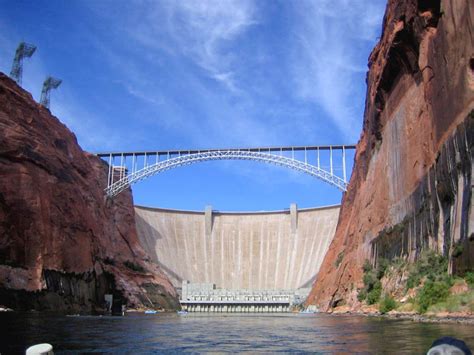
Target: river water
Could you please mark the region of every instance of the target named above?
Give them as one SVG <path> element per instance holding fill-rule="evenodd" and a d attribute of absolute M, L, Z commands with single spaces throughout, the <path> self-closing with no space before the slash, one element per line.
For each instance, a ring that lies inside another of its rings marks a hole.
<path fill-rule="evenodd" d="M 70 316 L 63 316 L 34 313 L 0 313 L 0 354 L 23 353 L 29 345 L 45 342 L 53 344 L 55 354 L 93 352 L 112 353 L 239 352 L 278 352 L 345 353 L 425 353 L 435 339 L 448 335 L 463 339 L 474 350 L 474 325 L 420 323 L 411 321 L 359 316 L 338 316 L 322 314 L 261 314 L 257 315 L 221 314 L 203 314 L 195 313 L 182 316 L 171 313 L 150 315 L 138 314 L 128 314 L 124 317 Z"/>

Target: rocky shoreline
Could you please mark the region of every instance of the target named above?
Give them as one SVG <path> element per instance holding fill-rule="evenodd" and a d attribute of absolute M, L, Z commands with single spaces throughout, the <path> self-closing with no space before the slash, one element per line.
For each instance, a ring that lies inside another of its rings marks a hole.
<path fill-rule="evenodd" d="M 461 324 L 474 325 L 474 314 L 470 314 L 462 312 L 456 312 L 450 313 L 446 312 L 421 314 L 414 312 L 409 312 L 391 311 L 385 314 L 382 313 L 374 309 L 370 309 L 350 310 L 343 306 L 334 309 L 325 313 L 337 316 L 347 315 L 373 317 L 379 317 L 388 319 L 409 320 L 416 322 L 433 323 L 447 323 L 454 324 L 452 323 Z"/>
<path fill-rule="evenodd" d="M 386 314 L 383 314 L 378 311 L 363 309 L 356 311 L 350 311 L 344 307 L 340 307 L 328 312 L 320 312 L 322 313 L 329 314 L 333 316 L 358 316 L 375 317 L 389 319 L 406 320 L 410 320 L 414 322 L 431 323 L 463 324 L 470 325 L 474 325 L 474 314 L 467 314 L 463 312 L 447 313 L 448 312 L 436 313 L 430 313 L 423 315 L 412 312 L 406 312 L 392 311 Z M 136 308 L 132 309 L 128 309 L 124 312 L 127 314 L 144 313 L 145 308 Z M 0 313 L 5 312 L 16 312 L 15 310 L 4 306 L 0 306 Z M 156 312 L 161 313 L 174 313 L 174 311 L 166 310 L 163 309 Z M 38 311 L 32 310 L 29 312 L 36 312 Z"/>
<path fill-rule="evenodd" d="M 448 323 L 467 324 L 474 325 L 474 315 L 465 316 L 461 315 L 457 315 L 456 313 L 447 315 L 442 315 L 441 313 L 429 315 L 412 314 L 408 313 L 395 312 L 384 315 L 379 315 L 386 318 L 395 319 L 411 320 L 416 322 L 439 323 Z"/>

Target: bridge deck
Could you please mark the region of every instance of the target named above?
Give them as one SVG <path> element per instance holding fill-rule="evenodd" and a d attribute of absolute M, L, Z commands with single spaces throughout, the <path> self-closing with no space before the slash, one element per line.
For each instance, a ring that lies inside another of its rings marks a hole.
<path fill-rule="evenodd" d="M 264 147 L 242 148 L 232 148 L 210 149 L 177 150 L 142 151 L 126 152 L 104 152 L 96 153 L 97 156 L 102 157 L 115 157 L 124 156 L 122 157 L 132 156 L 139 157 L 137 156 L 166 155 L 180 155 L 202 153 L 209 152 L 228 151 L 273 152 L 302 151 L 331 150 L 340 150 L 344 149 L 348 150 L 355 149 L 356 145 L 323 145 L 321 146 L 295 146 L 273 147 Z"/>

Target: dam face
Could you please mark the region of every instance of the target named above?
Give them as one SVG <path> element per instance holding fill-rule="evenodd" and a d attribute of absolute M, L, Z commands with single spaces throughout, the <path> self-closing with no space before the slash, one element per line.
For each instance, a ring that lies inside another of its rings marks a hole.
<path fill-rule="evenodd" d="M 194 283 L 213 283 L 222 288 L 231 289 L 296 289 L 311 286 L 334 235 L 339 215 L 339 206 L 298 210 L 294 204 L 289 210 L 270 212 L 216 212 L 207 207 L 205 212 L 181 211 L 135 206 L 137 230 L 142 245 L 154 261 L 160 265 L 170 278 L 175 287 L 180 288 L 183 280 L 188 280 Z"/>

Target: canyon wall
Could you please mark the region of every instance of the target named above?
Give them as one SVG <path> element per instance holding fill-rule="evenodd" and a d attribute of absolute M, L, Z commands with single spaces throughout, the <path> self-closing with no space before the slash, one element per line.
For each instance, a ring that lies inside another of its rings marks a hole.
<path fill-rule="evenodd" d="M 105 293 L 113 293 L 116 299 L 125 301 L 130 306 L 159 306 L 172 309 L 178 305 L 175 289 L 156 264 L 150 262 L 140 245 L 136 232 L 131 191 L 126 191 L 113 200 L 105 200 L 104 190 L 107 179 L 107 165 L 100 158 L 82 151 L 77 142 L 76 137 L 56 118 L 50 114 L 49 110 L 36 103 L 30 95 L 9 78 L 0 73 L 0 304 L 17 309 L 32 309 L 74 312 L 91 312 L 103 310 Z"/>
<path fill-rule="evenodd" d="M 369 71 L 367 77 L 367 94 L 362 136 L 357 146 L 354 169 L 347 192 L 343 196 L 340 218 L 334 239 L 325 258 L 307 303 L 318 305 L 322 311 L 341 305 L 354 309 L 360 305 L 357 299 L 357 289 L 362 287 L 362 265 L 366 259 L 375 264 L 380 257 L 391 259 L 398 256 L 414 261 L 423 249 L 432 249 L 449 257 L 451 271 L 461 273 L 474 267 L 473 167 L 474 117 L 474 1 L 390 0 L 387 5 L 381 38 L 369 58 Z"/>
<path fill-rule="evenodd" d="M 318 271 L 323 258 L 334 235 L 339 213 L 339 206 L 299 210 L 293 205 L 288 211 L 262 212 L 219 212 L 208 209 L 204 212 L 181 211 L 140 207 L 136 206 L 135 210 L 138 234 L 143 247 L 168 275 L 176 287 L 181 287 L 182 280 L 188 280 L 192 282 L 213 282 L 219 287 L 234 289 L 293 289 L 303 287 L 310 287 Z"/>

